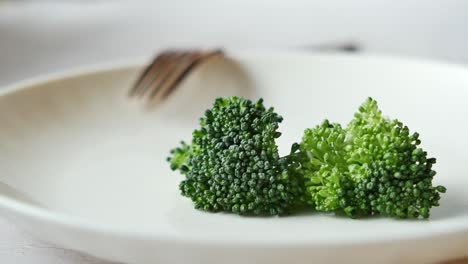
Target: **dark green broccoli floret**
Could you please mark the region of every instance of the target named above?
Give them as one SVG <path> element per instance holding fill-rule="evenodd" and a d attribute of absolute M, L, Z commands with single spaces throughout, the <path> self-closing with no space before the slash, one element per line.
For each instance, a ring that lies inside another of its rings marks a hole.
<path fill-rule="evenodd" d="M 338 124 L 331 124 L 327 121 L 315 128 L 306 130 L 300 147 L 303 160 L 302 172 L 305 176 L 309 203 L 321 211 L 344 211 L 349 217 L 359 217 L 373 215 L 382 215 L 400 218 L 415 218 L 420 217 L 428 218 L 431 207 L 439 205 L 440 193 L 445 193 L 445 186 L 432 186 L 432 180 L 436 172 L 431 168 L 436 162 L 435 158 L 428 158 L 427 153 L 418 146 L 421 142 L 417 133 L 411 134 L 408 128 L 397 120 L 391 120 L 383 117 L 375 100 L 369 98 L 359 109 L 354 118 L 347 128 L 343 130 Z"/>
<path fill-rule="evenodd" d="M 282 118 L 271 108 L 266 109 L 261 99 L 255 102 L 237 97 L 217 98 L 212 108 L 206 111 L 204 116 L 200 120 L 200 128 L 193 132 L 193 138 L 190 146 L 184 143 L 179 147 L 171 151 L 172 156 L 168 158 L 172 169 L 180 171 L 185 177 L 180 186 L 181 193 L 192 200 L 196 208 L 208 211 L 227 211 L 240 214 L 273 215 L 285 213 L 300 202 L 303 194 L 303 184 L 299 175 L 295 172 L 296 160 L 294 154 L 280 158 L 275 140 L 282 134 L 277 131 Z"/>

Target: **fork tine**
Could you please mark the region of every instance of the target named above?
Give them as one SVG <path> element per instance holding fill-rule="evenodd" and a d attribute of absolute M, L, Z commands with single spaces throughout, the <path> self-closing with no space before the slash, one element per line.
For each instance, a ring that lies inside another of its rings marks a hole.
<path fill-rule="evenodd" d="M 187 52 L 181 57 L 177 60 L 173 62 L 171 69 L 153 88 L 148 95 L 149 100 L 153 99 L 157 97 L 167 89 L 167 84 L 172 83 L 174 79 L 181 74 L 182 70 L 188 67 L 192 64 L 194 60 L 201 56 L 201 53 L 191 52 Z"/>
<path fill-rule="evenodd" d="M 129 92 L 129 97 L 146 97 L 149 99 L 166 97 L 188 74 L 198 64 L 206 60 L 210 57 L 217 54 L 222 54 L 222 50 L 217 50 L 209 52 L 205 52 L 194 50 L 190 51 L 166 51 L 157 56 L 144 70 Z"/>
<path fill-rule="evenodd" d="M 153 75 L 150 73 L 154 72 L 154 68 L 158 65 L 157 64 L 166 59 L 166 58 L 169 54 L 169 52 L 163 52 L 153 59 L 153 60 L 145 69 L 140 75 L 140 76 L 133 86 L 129 93 L 129 96 L 133 96 L 137 94 L 141 87 L 143 83 L 147 81 L 147 77 L 148 78 Z"/>
<path fill-rule="evenodd" d="M 169 95 L 174 89 L 191 71 L 197 65 L 205 61 L 211 57 L 216 55 L 223 54 L 220 50 L 209 52 L 192 52 L 190 53 L 182 59 L 182 58 L 177 62 L 177 66 L 160 84 L 160 86 L 153 90 L 149 97 L 150 100 L 156 98 L 163 98 Z"/>
<path fill-rule="evenodd" d="M 172 73 L 178 66 L 178 64 L 186 58 L 190 53 L 188 52 L 176 52 L 173 57 L 168 58 L 165 62 L 160 64 L 160 66 L 154 74 L 152 81 L 148 84 L 146 88 L 141 94 L 143 96 L 151 95 L 152 94 L 159 89 L 161 83 L 163 83 Z"/>
<path fill-rule="evenodd" d="M 147 80 L 141 87 L 139 93 L 139 97 L 143 97 L 150 91 L 154 89 L 162 79 L 166 78 L 166 75 L 175 67 L 174 63 L 179 59 L 184 56 L 184 52 L 179 52 L 173 51 L 175 52 L 169 52 L 165 57 L 160 60 L 156 62 L 153 68 L 153 71 L 148 74 Z"/>
<path fill-rule="evenodd" d="M 203 55 L 199 57 L 195 60 L 183 71 L 175 78 L 174 78 L 173 82 L 167 85 L 167 89 L 162 89 L 161 93 L 161 97 L 164 98 L 168 96 L 189 74 L 193 70 L 199 65 L 207 61 L 211 58 L 216 56 L 223 55 L 223 52 L 220 50 L 214 50 L 216 51 L 208 52 L 204 53 Z"/>
<path fill-rule="evenodd" d="M 181 56 L 181 52 L 172 51 L 162 52 L 159 56 L 158 55 L 143 73 L 139 81 L 135 85 L 132 90 L 131 96 L 143 96 L 146 92 L 146 90 L 150 89 L 153 83 L 159 78 L 163 77 L 166 73 L 167 69 L 167 65 L 171 65 L 171 63 Z"/>

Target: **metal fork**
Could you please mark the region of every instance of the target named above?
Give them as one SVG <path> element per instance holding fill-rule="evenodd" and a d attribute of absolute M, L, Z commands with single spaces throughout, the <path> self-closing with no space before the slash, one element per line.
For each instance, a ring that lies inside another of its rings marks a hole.
<path fill-rule="evenodd" d="M 170 50 L 160 53 L 142 73 L 137 81 L 129 92 L 129 96 L 143 98 L 150 100 L 156 99 L 161 100 L 168 96 L 177 86 L 194 68 L 206 62 L 213 57 L 225 56 L 222 50 L 217 49 L 215 50 Z M 346 43 L 334 43 L 312 46 L 304 47 L 307 49 L 313 49 L 321 51 L 328 51 L 326 50 L 336 51 L 355 52 L 359 50 L 359 46 L 352 42 Z"/>
<path fill-rule="evenodd" d="M 162 99 L 169 95 L 180 82 L 197 66 L 216 56 L 224 56 L 224 53 L 220 50 L 209 50 L 205 51 L 199 50 L 188 50 L 184 51 L 180 50 L 171 50 L 160 53 L 149 66 L 147 66 L 137 81 L 129 92 L 129 97 L 144 97 L 150 100 L 157 99 Z"/>

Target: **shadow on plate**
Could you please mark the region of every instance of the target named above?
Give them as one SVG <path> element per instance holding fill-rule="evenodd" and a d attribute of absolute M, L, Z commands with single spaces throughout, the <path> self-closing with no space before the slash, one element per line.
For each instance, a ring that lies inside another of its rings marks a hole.
<path fill-rule="evenodd" d="M 468 203 L 464 197 L 456 193 L 451 193 L 449 188 L 446 194 L 442 194 L 442 198 L 440 202 L 440 206 L 432 209 L 431 214 L 430 220 L 441 220 L 453 218 L 461 216 L 468 214 Z"/>
<path fill-rule="evenodd" d="M 463 198 L 455 193 L 443 195 L 439 206 L 431 208 L 431 214 L 429 219 L 424 219 L 420 218 L 414 219 L 394 219 L 400 221 L 435 221 L 447 219 L 454 218 L 468 214 L 468 204 L 464 202 Z M 314 211 L 307 207 L 303 207 L 296 210 L 289 215 L 296 216 L 310 216 L 318 214 L 325 216 L 347 219 L 351 219 L 343 213 L 334 213 L 318 212 Z M 361 219 L 374 219 L 387 218 L 383 216 L 370 216 L 368 217 L 358 218 Z"/>
<path fill-rule="evenodd" d="M 194 69 L 187 78 L 183 80 L 175 90 L 165 99 L 161 102 L 156 101 L 150 104 L 150 109 L 156 109 L 159 111 L 166 112 L 171 119 L 197 120 L 204 112 L 208 108 L 212 105 L 215 98 L 227 96 L 240 96 L 253 99 L 257 99 L 257 94 L 251 79 L 248 73 L 239 62 L 229 58 L 213 58 L 213 60 L 207 62 Z"/>

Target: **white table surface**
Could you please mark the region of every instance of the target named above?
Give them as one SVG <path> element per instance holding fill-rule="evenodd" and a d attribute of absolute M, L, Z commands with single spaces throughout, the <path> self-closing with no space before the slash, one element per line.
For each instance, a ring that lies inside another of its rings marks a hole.
<path fill-rule="evenodd" d="M 348 1 L 328 0 L 285 0 L 273 1 L 251 0 L 211 0 L 139 1 L 4 1 L 0 0 L 0 87 L 33 76 L 90 64 L 135 57 L 149 58 L 157 49 L 170 46 L 218 46 L 240 48 L 286 48 L 306 46 L 317 43 L 352 40 L 361 43 L 366 52 L 406 55 L 460 63 L 468 63 L 468 1 L 455 0 L 437 1 L 409 0 L 352 0 Z M 20 231 L 13 225 L 0 218 L 0 264 L 103 264 L 107 262 L 41 242 Z"/>

